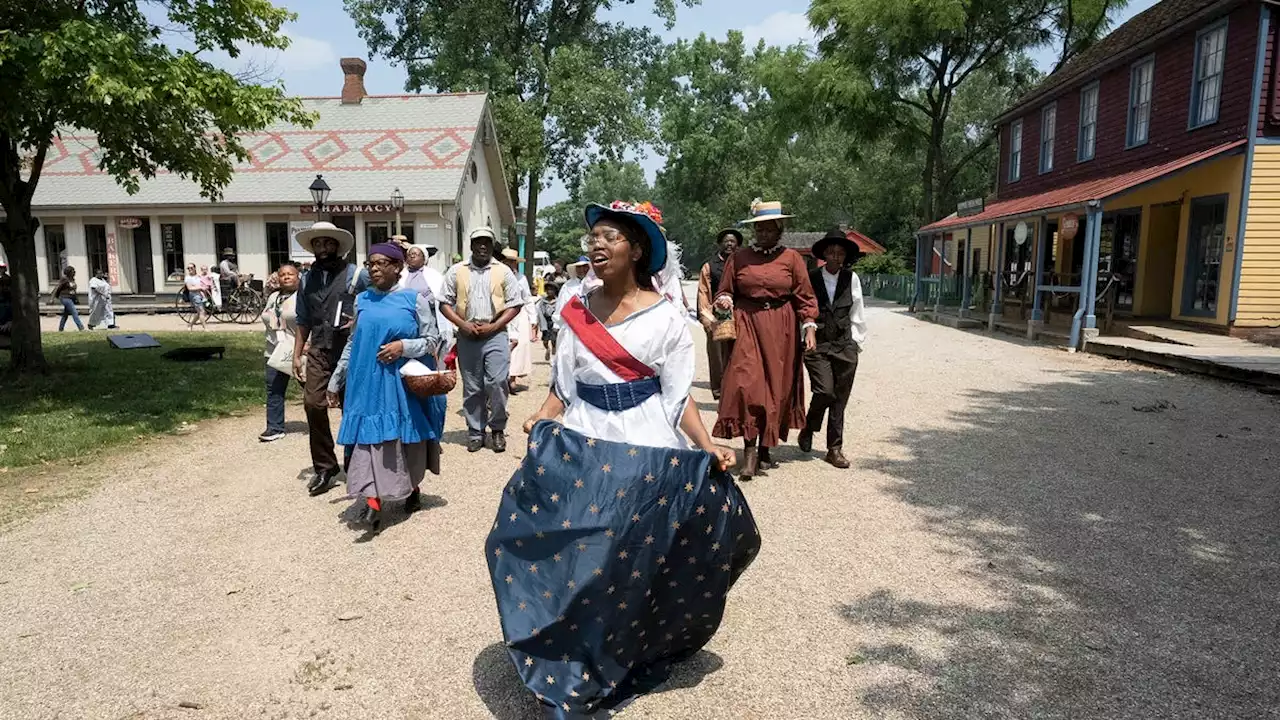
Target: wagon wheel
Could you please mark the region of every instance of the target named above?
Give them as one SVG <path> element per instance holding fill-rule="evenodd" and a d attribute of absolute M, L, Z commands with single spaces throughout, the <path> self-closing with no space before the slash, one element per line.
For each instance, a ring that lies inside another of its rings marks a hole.
<path fill-rule="evenodd" d="M 194 313 L 190 301 L 180 294 L 176 298 L 175 310 L 181 321 L 185 324 L 190 324 Z"/>

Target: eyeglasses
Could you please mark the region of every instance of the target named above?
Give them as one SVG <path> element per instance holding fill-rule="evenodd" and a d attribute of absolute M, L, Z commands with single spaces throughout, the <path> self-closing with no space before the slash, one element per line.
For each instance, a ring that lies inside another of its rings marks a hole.
<path fill-rule="evenodd" d="M 626 236 L 616 230 L 606 228 L 588 235 L 583 238 L 581 246 L 584 251 L 589 250 L 595 247 L 599 247 L 612 245 L 627 241 Z"/>
<path fill-rule="evenodd" d="M 367 268 L 385 268 L 392 267 L 396 262 L 392 260 L 374 260 L 370 261 L 366 261 L 363 265 Z"/>

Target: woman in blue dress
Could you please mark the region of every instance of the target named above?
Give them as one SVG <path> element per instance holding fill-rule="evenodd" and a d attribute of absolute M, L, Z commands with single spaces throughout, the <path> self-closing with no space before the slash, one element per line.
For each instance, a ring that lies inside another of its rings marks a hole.
<path fill-rule="evenodd" d="M 445 414 L 445 396 L 423 400 L 407 392 L 399 370 L 410 359 L 419 359 L 433 370 L 440 337 L 431 298 L 416 290 L 395 289 L 406 257 L 398 246 L 387 243 L 371 246 L 368 264 L 371 286 L 356 297 L 356 323 L 332 376 L 328 389 L 330 406 L 344 408 L 337 443 L 353 448 L 347 472 L 348 495 L 366 498 L 360 521 L 377 530 L 383 501 L 405 500 L 405 511 L 410 514 L 420 508 L 420 485 L 428 469 L 439 475 L 440 444 Z M 345 383 L 345 396 L 338 402 Z"/>
<path fill-rule="evenodd" d="M 689 394 L 695 373 L 694 345 L 684 311 L 654 290 L 656 274 L 674 272 L 657 208 L 618 203 L 586 209 L 588 257 L 601 286 L 564 306 L 552 370 L 552 388 L 540 410 L 524 426 L 530 434 L 529 453 L 507 487 L 485 549 L 509 654 L 524 682 L 554 719 L 587 717 L 616 710 L 664 682 L 673 663 L 693 655 L 712 638 L 721 621 L 728 590 L 759 550 L 759 534 L 742 494 L 726 470 L 734 463 L 733 451 L 715 446 Z"/>

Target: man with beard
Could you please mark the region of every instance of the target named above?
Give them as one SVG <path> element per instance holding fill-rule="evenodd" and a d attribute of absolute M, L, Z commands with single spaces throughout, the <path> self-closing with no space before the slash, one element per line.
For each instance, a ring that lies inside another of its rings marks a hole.
<path fill-rule="evenodd" d="M 304 407 L 307 418 L 314 475 L 307 488 L 311 497 L 323 494 L 332 487 L 340 471 L 330 421 L 326 393 L 330 378 L 348 339 L 354 315 L 353 300 L 357 282 L 357 268 L 343 259 L 354 246 L 354 237 L 347 231 L 322 221 L 297 234 L 297 243 L 316 258 L 298 295 L 296 304 L 297 322 L 293 361 L 294 375 L 304 387 Z"/>
<path fill-rule="evenodd" d="M 511 356 L 507 326 L 524 306 L 520 286 L 513 273 L 502 264 L 493 262 L 495 235 L 492 229 L 483 226 L 470 234 L 471 262 L 454 265 L 445 275 L 445 287 L 441 302 L 441 312 L 457 329 L 457 360 L 463 386 L 463 406 L 469 433 L 468 452 L 479 452 L 486 444 L 499 454 L 506 451 L 505 431 L 507 422 L 508 380 Z"/>
<path fill-rule="evenodd" d="M 717 238 L 718 254 L 704 265 L 699 273 L 698 296 L 698 317 L 707 335 L 707 352 L 711 387 L 714 399 L 719 400 L 721 393 L 721 385 L 724 368 L 733 350 L 734 340 L 715 341 L 712 335 L 717 319 L 714 313 L 713 302 L 721 281 L 726 260 L 742 245 L 743 237 L 740 231 L 730 228 L 721 231 Z"/>

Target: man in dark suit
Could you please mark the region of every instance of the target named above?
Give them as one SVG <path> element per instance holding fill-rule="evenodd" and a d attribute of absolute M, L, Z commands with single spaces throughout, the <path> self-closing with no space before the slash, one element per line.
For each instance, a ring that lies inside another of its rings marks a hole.
<path fill-rule="evenodd" d="M 812 247 L 813 257 L 824 261 L 825 265 L 810 272 L 810 278 L 819 306 L 816 350 L 805 355 L 813 395 L 805 427 L 800 434 L 798 444 L 802 451 L 811 453 L 814 436 L 827 416 L 827 463 L 844 470 L 851 465 L 843 453 L 844 414 L 854 384 L 860 353 L 867 337 L 860 280 L 850 267 L 861 257 L 861 249 L 840 230 L 832 230 Z"/>

